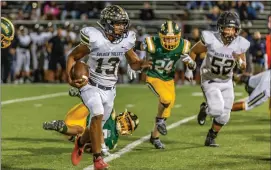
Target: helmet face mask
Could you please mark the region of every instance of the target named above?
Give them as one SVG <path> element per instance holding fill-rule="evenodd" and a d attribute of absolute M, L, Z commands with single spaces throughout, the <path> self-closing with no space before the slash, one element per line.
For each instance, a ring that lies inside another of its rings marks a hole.
<path fill-rule="evenodd" d="M 126 11 L 122 8 L 117 5 L 111 5 L 102 10 L 101 14 L 100 21 L 97 22 L 102 29 L 103 29 L 106 34 L 107 35 L 113 38 L 112 44 L 113 43 L 118 43 L 122 41 L 122 39 L 127 37 L 128 35 L 129 21 L 130 23 L 129 17 Z"/>
<path fill-rule="evenodd" d="M 238 14 L 234 12 L 224 11 L 220 16 L 217 22 L 217 27 L 219 32 L 221 36 L 226 42 L 228 44 L 230 43 L 240 34 L 241 28 L 240 20 Z"/>
<path fill-rule="evenodd" d="M 1 17 L 1 48 L 8 48 L 6 47 L 10 46 L 11 42 L 14 38 L 14 34 L 15 32 L 14 27 L 12 23 L 7 18 Z"/>
<path fill-rule="evenodd" d="M 176 49 L 179 45 L 181 36 L 181 31 L 180 31 L 178 26 L 175 22 L 171 21 L 168 21 L 163 24 L 162 25 L 159 34 L 161 45 L 167 50 L 172 50 Z"/>
<path fill-rule="evenodd" d="M 116 118 L 116 127 L 119 135 L 131 135 L 135 130 L 138 127 L 139 121 L 138 117 L 134 114 L 133 113 L 126 110 L 126 111 L 119 114 Z"/>

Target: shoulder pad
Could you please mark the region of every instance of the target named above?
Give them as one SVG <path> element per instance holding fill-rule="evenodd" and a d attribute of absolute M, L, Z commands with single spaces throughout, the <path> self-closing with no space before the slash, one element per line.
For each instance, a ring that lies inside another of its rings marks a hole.
<path fill-rule="evenodd" d="M 239 50 L 241 50 L 237 52 L 239 53 L 245 53 L 248 49 L 250 46 L 250 42 L 243 37 L 239 36 L 236 38 L 239 38 L 238 45 L 239 43 Z"/>
<path fill-rule="evenodd" d="M 205 45 L 209 45 L 213 42 L 214 36 L 214 35 L 212 31 L 202 31 L 201 38 L 202 43 Z"/>
<path fill-rule="evenodd" d="M 183 43 L 184 41 L 183 46 L 182 54 L 188 54 L 190 50 L 191 46 L 191 45 L 190 41 L 186 40 L 187 39 L 183 39 Z"/>
<path fill-rule="evenodd" d="M 149 53 L 155 53 L 155 47 L 154 38 L 156 37 L 149 36 L 151 37 L 146 37 L 145 40 L 147 47 L 148 48 L 146 48 Z"/>
<path fill-rule="evenodd" d="M 128 33 L 127 42 L 128 40 L 127 49 L 129 50 L 133 48 L 134 48 L 136 40 L 136 33 L 133 31 L 129 31 Z"/>
<path fill-rule="evenodd" d="M 96 42 L 96 40 L 97 40 L 99 36 L 97 35 L 101 34 L 100 31 L 93 27 L 84 27 L 86 28 L 82 28 L 80 31 L 80 42 L 84 44 L 89 45 L 92 43 Z"/>

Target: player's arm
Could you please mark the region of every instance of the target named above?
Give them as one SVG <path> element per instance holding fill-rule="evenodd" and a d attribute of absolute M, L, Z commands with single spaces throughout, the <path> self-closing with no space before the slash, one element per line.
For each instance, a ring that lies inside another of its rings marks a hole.
<path fill-rule="evenodd" d="M 86 45 L 82 43 L 80 44 L 74 48 L 68 56 L 67 63 L 66 72 L 68 77 L 68 81 L 71 86 L 76 87 L 77 87 L 76 83 L 79 83 L 76 80 L 72 81 L 71 78 L 70 72 L 72 67 L 75 62 L 75 61 L 79 60 L 90 53 L 90 50 L 87 45 Z M 82 83 L 84 83 L 83 81 Z"/>
<path fill-rule="evenodd" d="M 190 52 L 189 56 L 190 54 L 191 59 L 195 61 L 197 55 L 202 53 L 206 53 L 207 51 L 207 47 L 206 47 L 204 42 L 202 41 L 204 40 L 202 40 L 198 41 L 191 49 Z"/>
<path fill-rule="evenodd" d="M 237 67 L 243 71 L 246 69 L 246 53 L 244 53 L 238 54 L 234 53 L 232 54 L 236 61 Z"/>
<path fill-rule="evenodd" d="M 130 66 L 133 70 L 140 70 L 150 68 L 152 63 L 150 62 L 152 61 L 140 60 L 137 55 L 134 51 L 135 50 L 131 49 L 129 50 L 125 53 L 125 54 L 127 61 Z"/>

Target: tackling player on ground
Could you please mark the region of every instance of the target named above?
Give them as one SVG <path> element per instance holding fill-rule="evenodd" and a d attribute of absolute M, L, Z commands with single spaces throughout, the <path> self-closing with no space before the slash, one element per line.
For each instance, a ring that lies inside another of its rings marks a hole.
<path fill-rule="evenodd" d="M 122 114 L 117 115 L 113 109 L 110 116 L 106 122 L 103 127 L 103 131 L 102 150 L 102 154 L 107 156 L 109 153 L 107 148 L 112 149 L 116 147 L 118 141 L 119 135 L 131 135 L 137 127 L 139 123 L 138 117 L 134 114 L 130 112 L 126 111 L 121 113 Z M 68 111 L 64 120 L 55 120 L 48 122 L 43 122 L 43 128 L 46 130 L 54 130 L 62 134 L 67 135 L 69 141 L 74 142 L 76 136 L 82 134 L 85 130 L 89 120 L 89 112 L 86 106 L 82 103 L 76 105 Z M 69 95 L 73 97 L 74 96 L 80 97 L 79 90 L 74 88 L 69 89 Z M 92 143 L 90 141 L 86 143 Z"/>
<path fill-rule="evenodd" d="M 269 106 L 270 116 L 271 114 L 271 107 L 270 90 L 271 86 L 270 82 L 271 76 L 271 71 L 270 69 L 256 75 L 251 76 L 245 75 L 238 75 L 234 76 L 234 80 L 238 83 L 243 83 L 245 84 L 245 88 L 249 96 L 246 100 L 238 102 L 233 103 L 232 111 L 250 110 L 262 104 L 268 100 L 269 97 L 270 102 Z"/>
<path fill-rule="evenodd" d="M 205 124 L 206 116 L 209 115 L 213 117 L 212 127 L 210 128 L 205 141 L 205 146 L 217 147 L 219 145 L 214 142 L 217 135 L 223 126 L 229 121 L 231 109 L 234 101 L 234 94 L 232 78 L 233 69 L 236 64 L 242 70 L 246 68 L 245 54 L 251 44 L 248 41 L 239 35 L 241 27 L 239 16 L 233 12 L 225 11 L 220 16 L 217 22 L 217 32 L 207 31 L 203 31 L 201 40 L 192 47 L 190 54 L 191 58 L 195 60 L 196 55 L 207 51 L 207 55 L 204 60 L 201 67 L 201 85 L 206 101 L 201 104 L 198 116 L 198 122 L 201 126 Z"/>
<path fill-rule="evenodd" d="M 93 160 L 95 169 L 108 169 L 108 164 L 104 162 L 101 153 L 102 127 L 111 114 L 114 104 L 114 99 L 116 95 L 116 90 L 115 86 L 118 79 L 117 75 L 119 63 L 125 56 L 132 69 L 137 70 L 145 69 L 151 66 L 148 62 L 141 61 L 137 56 L 133 50 L 135 43 L 135 33 L 131 31 L 128 31 L 130 21 L 127 12 L 122 8 L 116 5 L 111 5 L 101 11 L 100 20 L 97 22 L 100 28 L 88 27 L 83 28 L 80 32 L 81 43 L 69 54 L 67 64 L 67 70 L 69 84 L 80 89 L 80 95 L 83 102 L 91 114 L 89 124 L 82 136 L 77 138 L 72 155 L 72 161 L 73 165 L 77 165 L 81 161 L 84 146 L 89 139 L 92 143 Z M 82 79 L 74 80 L 71 79 L 70 71 L 74 63 L 87 55 L 89 58 L 87 63 L 89 67 L 89 80 L 82 81 Z"/>
<path fill-rule="evenodd" d="M 151 134 L 150 142 L 154 145 L 156 149 L 164 149 L 164 144 L 160 141 L 159 137 L 159 133 L 163 135 L 167 135 L 166 119 L 170 117 L 171 111 L 175 101 L 175 87 L 174 83 L 175 63 L 183 56 L 183 60 L 188 57 L 183 55 L 189 53 L 190 47 L 190 42 L 182 38 L 181 37 L 181 31 L 176 23 L 172 21 L 167 21 L 161 25 L 161 28 L 159 32 L 159 36 L 146 37 L 144 42 L 136 42 L 136 49 L 140 50 L 144 50 L 148 52 L 152 56 L 148 59 L 153 63 L 151 69 L 147 70 L 146 75 L 146 82 L 148 86 L 154 93 L 159 99 L 158 107 L 158 111 L 155 120 L 155 125 L 153 130 Z"/>

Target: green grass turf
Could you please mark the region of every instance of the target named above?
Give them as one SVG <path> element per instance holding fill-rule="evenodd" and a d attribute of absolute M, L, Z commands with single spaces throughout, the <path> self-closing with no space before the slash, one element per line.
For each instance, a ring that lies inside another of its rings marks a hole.
<path fill-rule="evenodd" d="M 166 146 L 166 150 L 156 150 L 147 142 L 140 145 L 130 152 L 123 155 L 119 158 L 109 163 L 112 170 L 163 170 L 167 169 L 174 170 L 186 170 L 196 169 L 200 170 L 209 169 L 250 170 L 270 169 L 270 120 L 267 112 L 269 104 L 265 104 L 248 112 L 238 112 L 232 113 L 230 122 L 222 130 L 217 139 L 217 143 L 221 145 L 219 148 L 213 148 L 203 147 L 204 140 L 211 123 L 210 118 L 205 126 L 201 127 L 193 120 L 169 131 L 168 135 L 160 137 Z M 79 99 L 66 96 L 62 96 L 54 98 L 24 102 L 7 105 L 2 106 L 2 169 L 19 170 L 25 169 L 40 170 L 71 170 L 82 169 L 90 165 L 92 161 L 91 155 L 85 153 L 82 161 L 79 166 L 75 167 L 71 165 L 70 157 L 73 146 L 70 142 L 67 142 L 63 136 L 51 131 L 44 131 L 42 128 L 42 122 L 57 119 L 63 119 L 66 113 L 73 105 L 79 103 Z M 150 133 L 157 110 L 157 99 L 147 87 L 143 86 L 117 87 L 117 96 L 115 102 L 116 111 L 120 112 L 124 110 L 127 104 L 132 104 L 135 106 L 127 109 L 139 115 L 140 125 L 133 135 L 120 138 L 116 151 L 124 147 L 128 144 Z M 198 113 L 200 103 L 203 101 L 203 97 L 195 97 L 191 95 L 194 92 L 201 92 L 200 87 L 189 87 L 176 88 L 177 97 L 175 103 L 182 106 L 178 108 L 173 108 L 171 118 L 166 122 L 169 124 L 193 115 Z M 55 85 L 51 86 L 43 85 L 23 85 L 21 86 L 2 86 L 2 101 L 23 97 L 27 97 L 68 91 L 68 85 Z M 237 92 L 243 92 L 243 96 L 237 98 L 247 97 L 242 85 L 235 88 Z"/>

